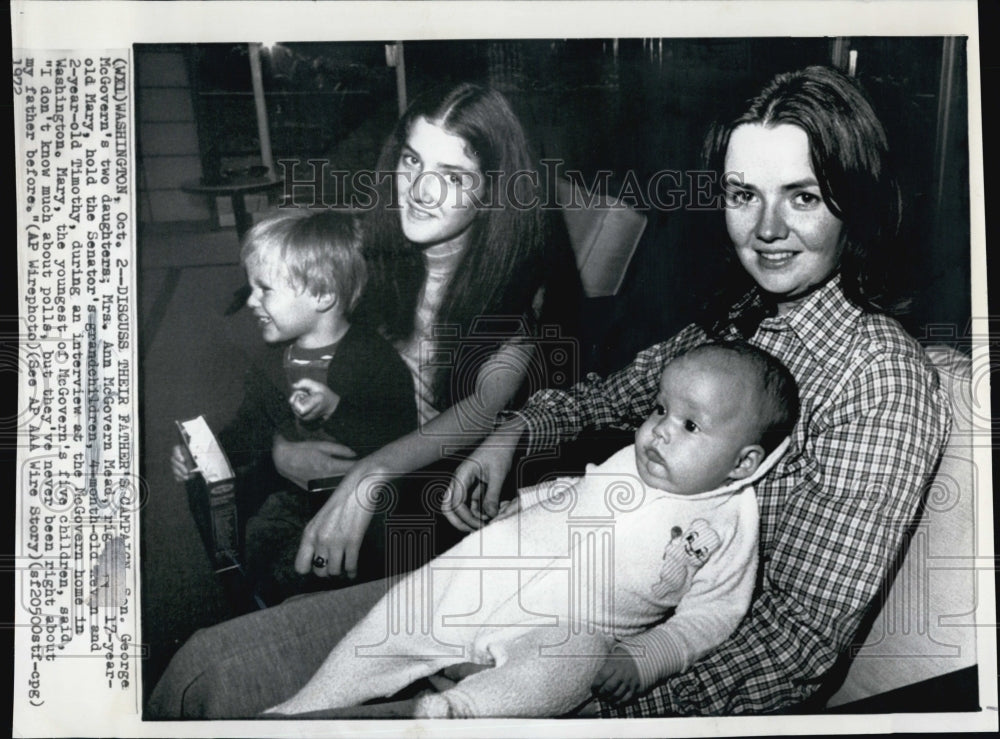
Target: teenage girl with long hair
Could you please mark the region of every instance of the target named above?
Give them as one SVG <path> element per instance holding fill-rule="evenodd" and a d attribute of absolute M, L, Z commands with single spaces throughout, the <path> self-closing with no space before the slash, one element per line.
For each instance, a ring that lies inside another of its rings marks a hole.
<path fill-rule="evenodd" d="M 551 325 L 560 309 L 570 319 L 557 321 L 566 330 L 579 303 L 579 281 L 558 216 L 541 211 L 538 178 L 524 131 L 507 100 L 498 91 L 464 83 L 442 96 L 425 95 L 410 105 L 384 147 L 378 165 L 377 201 L 364 220 L 364 243 L 372 277 L 358 315 L 392 339 L 414 375 L 421 428 L 358 461 L 342 446 L 320 442 L 291 443 L 278 437 L 273 450 L 277 470 L 304 487 L 308 479 L 346 475 L 320 511 L 304 528 L 295 569 L 321 576 L 356 575 L 361 545 L 373 515 L 375 494 L 404 475 L 439 461 L 450 451 L 472 446 L 493 429 L 497 414 L 528 389 L 525 380 L 529 373 L 549 384 L 537 371 L 543 350 L 534 339 L 539 325 Z"/>

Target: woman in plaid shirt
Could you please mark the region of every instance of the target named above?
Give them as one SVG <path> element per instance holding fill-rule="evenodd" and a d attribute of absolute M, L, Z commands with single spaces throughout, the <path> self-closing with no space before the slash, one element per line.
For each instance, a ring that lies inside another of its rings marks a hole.
<path fill-rule="evenodd" d="M 705 145 L 709 169 L 723 174 L 720 185 L 733 252 L 749 281 L 741 296 L 720 302 L 724 307 L 670 339 L 640 353 L 630 366 L 605 379 L 593 375 L 568 391 L 538 392 L 455 472 L 455 525 L 474 526 L 478 512 L 490 518 L 514 452 L 513 438 L 525 442 L 529 453 L 575 437 L 585 428 L 634 427 L 648 410 L 663 365 L 687 347 L 715 337 L 742 337 L 780 358 L 797 378 L 802 396 L 802 411 L 790 451 L 756 489 L 761 512 L 761 575 L 750 612 L 730 639 L 713 653 L 624 706 L 601 705 L 604 716 L 719 715 L 779 710 L 802 702 L 814 694 L 855 635 L 866 612 L 876 602 L 917 514 L 925 482 L 936 466 L 950 427 L 949 405 L 920 346 L 883 310 L 886 254 L 899 222 L 899 192 L 888 170 L 885 132 L 856 82 L 832 69 L 812 67 L 773 79 L 738 118 L 712 129 Z M 462 501 L 464 489 L 475 491 L 468 505 Z"/>
<path fill-rule="evenodd" d="M 936 465 L 951 426 L 947 401 L 921 348 L 884 310 L 882 268 L 899 222 L 899 192 L 887 168 L 888 149 L 883 128 L 856 82 L 832 69 L 813 67 L 775 77 L 739 116 L 711 131 L 705 148 L 710 169 L 727 173 L 719 182 L 733 255 L 742 275 L 705 316 L 670 340 L 641 352 L 630 366 L 604 379 L 593 375 L 569 390 L 537 392 L 519 413 L 511 415 L 455 473 L 452 523 L 470 530 L 496 514 L 499 491 L 519 445 L 531 452 L 573 439 L 586 428 L 636 428 L 650 412 L 663 366 L 682 350 L 710 339 L 743 337 L 781 359 L 799 382 L 802 409 L 789 452 L 756 488 L 761 516 L 760 576 L 750 611 L 733 635 L 714 652 L 627 704 L 600 703 L 603 715 L 647 716 L 758 713 L 788 708 L 814 695 L 853 639 L 866 612 L 875 604 L 918 512 L 925 481 Z M 292 695 L 307 681 L 325 654 L 386 590 L 378 582 L 300 599 L 196 634 L 175 658 L 150 702 L 158 716 L 249 716 Z M 367 708 L 376 715 L 406 715 L 404 705 Z"/>

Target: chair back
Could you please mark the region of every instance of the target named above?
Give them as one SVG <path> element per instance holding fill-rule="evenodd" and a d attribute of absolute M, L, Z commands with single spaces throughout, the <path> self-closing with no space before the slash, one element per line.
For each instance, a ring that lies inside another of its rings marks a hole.
<path fill-rule="evenodd" d="M 976 502 L 980 495 L 989 495 L 989 480 L 981 479 L 972 457 L 974 434 L 971 358 L 947 346 L 929 346 L 926 351 L 952 401 L 953 427 L 939 467 L 927 488 L 923 514 L 914 528 L 906 554 L 866 635 L 859 635 L 845 681 L 826 704 L 831 707 L 849 703 L 972 666 L 976 663 Z"/>
<path fill-rule="evenodd" d="M 647 224 L 646 216 L 616 198 L 589 192 L 566 179 L 560 177 L 556 186 L 558 202 L 563 205 L 562 210 L 586 298 L 606 297 L 616 295 L 620 289 L 629 265 Z"/>

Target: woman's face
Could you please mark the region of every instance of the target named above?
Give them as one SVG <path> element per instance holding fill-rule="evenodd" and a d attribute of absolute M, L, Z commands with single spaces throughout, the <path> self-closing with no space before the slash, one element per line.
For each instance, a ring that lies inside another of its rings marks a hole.
<path fill-rule="evenodd" d="M 426 247 L 466 238 L 469 228 L 477 214 L 472 201 L 483 193 L 483 179 L 478 160 L 468 152 L 465 140 L 423 117 L 417 117 L 412 124 L 397 165 L 396 185 L 402 210 L 400 214 L 403 233 L 411 241 Z"/>
<path fill-rule="evenodd" d="M 811 164 L 808 137 L 802 128 L 786 124 L 770 127 L 759 124 L 744 124 L 732 131 L 725 159 L 725 171 L 736 179 L 726 189 L 726 225 L 740 262 L 761 288 L 777 298 L 779 314 L 785 313 L 837 270 L 843 249 L 843 224 L 827 207 Z"/>

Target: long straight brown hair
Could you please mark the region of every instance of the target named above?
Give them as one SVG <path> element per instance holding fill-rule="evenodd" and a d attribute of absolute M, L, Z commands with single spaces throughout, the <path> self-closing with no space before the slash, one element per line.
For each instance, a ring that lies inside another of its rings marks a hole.
<path fill-rule="evenodd" d="M 396 203 L 392 173 L 398 169 L 401 152 L 415 120 L 422 117 L 465 140 L 469 154 L 477 160 L 485 188 L 480 200 L 484 205 L 471 225 L 468 243 L 447 289 L 436 323 L 457 328 L 459 338 L 475 337 L 477 361 L 459 363 L 463 377 L 453 377 L 457 365 L 439 368 L 434 385 L 439 407 L 446 407 L 466 394 L 474 386 L 473 377 L 494 346 L 499 347 L 505 337 L 495 336 L 495 343 L 473 335 L 484 325 L 483 317 L 531 318 L 531 302 L 542 282 L 545 270 L 545 231 L 539 207 L 523 207 L 538 202 L 538 178 L 524 130 L 506 98 L 496 90 L 466 82 L 443 94 L 428 93 L 413 101 L 386 142 L 379 158 L 378 206 L 364 216 L 364 249 L 370 265 L 370 282 L 360 310 L 365 319 L 378 325 L 389 338 L 404 339 L 412 334 L 417 301 L 427 275 L 420 246 L 409 242 L 403 234 L 399 209 L 388 205 Z M 497 323 L 491 323 L 490 336 L 495 335 Z"/>

